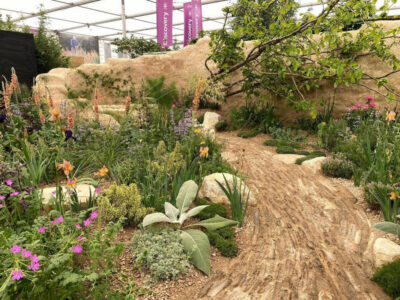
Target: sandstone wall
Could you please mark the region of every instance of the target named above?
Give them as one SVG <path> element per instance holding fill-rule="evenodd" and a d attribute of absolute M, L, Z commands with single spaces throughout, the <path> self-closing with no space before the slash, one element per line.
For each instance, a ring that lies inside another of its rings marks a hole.
<path fill-rule="evenodd" d="M 163 55 L 147 55 L 134 59 L 109 59 L 104 65 L 94 64 L 84 64 L 75 69 L 58 68 L 52 70 L 48 73 L 37 76 L 37 87 L 44 91 L 48 90 L 56 102 L 66 99 L 67 89 L 79 90 L 84 89 L 85 82 L 77 70 L 90 74 L 96 73 L 105 74 L 112 70 L 123 80 L 132 81 L 135 85 L 140 86 L 143 80 L 147 77 L 153 78 L 161 75 L 165 75 L 167 82 L 175 82 L 178 89 L 185 89 L 193 79 L 193 75 L 205 77 L 209 74 L 203 65 L 209 53 L 208 39 L 201 39 L 194 45 L 190 45 L 178 51 L 173 51 Z M 344 112 L 347 108 L 357 103 L 363 103 L 368 96 L 373 96 L 379 108 L 393 106 L 393 103 L 387 103 L 384 98 L 364 88 L 355 86 L 346 87 L 341 85 L 336 91 L 335 98 L 335 115 L 337 116 Z M 359 62 L 368 73 L 378 76 L 388 73 L 391 69 L 376 58 L 364 57 Z M 295 119 L 296 115 L 284 102 L 276 99 L 269 99 L 277 105 L 276 113 L 287 123 Z M 333 98 L 333 89 L 330 85 L 322 83 L 321 88 L 312 92 L 307 96 L 316 100 L 328 100 Z M 223 112 L 244 102 L 244 95 L 237 95 L 227 99 L 227 104 L 223 106 Z M 400 86 L 400 74 L 395 74 L 390 77 L 390 82 L 396 87 Z M 400 26 L 400 22 L 395 21 L 391 22 L 382 22 L 385 28 L 392 28 Z M 396 47 L 392 51 L 400 57 L 400 48 Z M 121 100 L 116 97 L 110 102 Z M 101 91 L 104 95 L 107 91 Z M 235 74 L 236 78 L 241 75 Z"/>

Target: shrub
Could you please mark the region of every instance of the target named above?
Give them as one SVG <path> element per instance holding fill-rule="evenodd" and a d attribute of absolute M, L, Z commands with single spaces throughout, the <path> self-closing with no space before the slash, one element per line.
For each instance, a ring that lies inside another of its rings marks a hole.
<path fill-rule="evenodd" d="M 203 220 L 211 218 L 215 216 L 216 215 L 218 215 L 225 218 L 227 217 L 227 211 L 225 207 L 221 204 L 220 203 L 216 203 L 202 199 L 197 199 L 196 202 L 197 205 L 209 205 L 205 209 L 200 212 L 197 216 L 200 220 Z"/>
<path fill-rule="evenodd" d="M 197 119 L 198 123 L 202 124 L 204 121 L 204 114 L 203 114 L 197 117 Z"/>
<path fill-rule="evenodd" d="M 379 204 L 377 200 L 376 201 L 376 196 L 381 195 L 385 195 L 389 200 L 391 192 L 395 190 L 395 188 L 393 185 L 380 183 L 381 182 L 373 182 L 365 185 L 363 189 L 365 201 L 372 207 L 375 208 L 379 208 Z"/>
<path fill-rule="evenodd" d="M 260 131 L 255 129 L 254 130 L 248 131 L 240 131 L 237 135 L 238 137 L 245 138 L 249 138 L 254 137 L 260 133 Z"/>
<path fill-rule="evenodd" d="M 216 131 L 219 132 L 226 131 L 226 130 L 228 126 L 228 124 L 226 120 L 222 120 L 224 121 L 219 121 L 215 126 Z"/>
<path fill-rule="evenodd" d="M 313 151 L 308 155 L 304 157 L 300 158 L 297 159 L 295 163 L 299 165 L 300 165 L 305 161 L 313 159 L 317 157 L 324 157 L 327 155 L 322 151 Z M 298 152 L 296 153 L 301 153 L 299 152 Z"/>
<path fill-rule="evenodd" d="M 154 278 L 157 280 L 176 279 L 180 275 L 186 273 L 190 266 L 189 257 L 180 241 L 180 235 L 178 231 L 164 230 L 159 232 L 141 231 L 135 232 L 132 241 L 132 251 L 133 257 L 137 265 L 149 270 Z"/>
<path fill-rule="evenodd" d="M 328 159 L 324 162 L 323 163 L 321 167 L 322 171 L 326 176 L 344 178 L 349 179 L 351 178 L 353 174 L 353 170 L 351 162 L 347 160 L 338 157 L 336 158 L 330 158 Z"/>
<path fill-rule="evenodd" d="M 316 157 L 325 157 L 326 155 L 326 153 L 322 151 L 318 150 L 317 151 L 313 151 L 309 154 Z"/>
<path fill-rule="evenodd" d="M 103 216 L 106 221 L 111 221 L 116 220 L 122 217 L 127 218 L 127 224 L 135 225 L 139 223 L 147 213 L 151 212 L 153 210 L 143 207 L 141 201 L 141 197 L 137 188 L 136 184 L 124 185 L 118 185 L 114 183 L 108 189 L 104 190 L 98 200 L 99 209 Z"/>
<path fill-rule="evenodd" d="M 276 150 L 277 153 L 280 154 L 296 154 L 296 152 L 294 148 L 289 146 L 278 146 Z"/>
<path fill-rule="evenodd" d="M 347 138 L 349 134 L 346 128 L 348 126 L 344 120 L 335 121 L 337 120 L 333 120 L 328 123 L 323 122 L 318 125 L 318 133 L 320 141 L 323 147 L 329 150 L 331 150 L 341 144 L 343 140 Z"/>
<path fill-rule="evenodd" d="M 395 299 L 400 298 L 400 260 L 396 260 L 396 261 L 386 264 L 377 269 L 372 279 L 374 281 L 382 288 L 384 292 Z"/>
<path fill-rule="evenodd" d="M 267 146 L 287 146 L 295 148 L 301 148 L 301 146 L 298 142 L 282 140 L 277 140 L 273 139 L 271 140 L 265 140 L 263 144 Z"/>
<path fill-rule="evenodd" d="M 234 241 L 234 237 L 235 233 L 233 228 L 231 227 L 223 227 L 225 228 L 221 228 L 214 231 L 207 231 L 206 233 L 209 238 L 210 242 L 210 244 L 214 246 L 218 249 L 222 256 L 229 257 L 233 257 L 237 256 L 238 248 L 236 242 Z"/>
<path fill-rule="evenodd" d="M 277 140 L 271 139 L 273 140 L 268 140 L 264 141 L 263 145 L 267 146 L 271 146 L 274 147 L 278 145 L 278 140 Z"/>
<path fill-rule="evenodd" d="M 301 150 L 302 151 L 296 151 L 296 154 L 301 155 L 310 156 L 311 153 L 310 152 Z"/>

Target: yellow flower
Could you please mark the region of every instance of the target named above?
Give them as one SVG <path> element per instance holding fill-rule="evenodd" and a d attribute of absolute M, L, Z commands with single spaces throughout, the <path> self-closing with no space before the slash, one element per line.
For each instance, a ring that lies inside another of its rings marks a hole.
<path fill-rule="evenodd" d="M 108 171 L 107 167 L 106 166 L 102 166 L 104 167 L 102 168 L 97 172 L 94 173 L 94 176 L 101 177 L 105 177 L 107 175 Z"/>
<path fill-rule="evenodd" d="M 205 145 L 207 143 L 205 141 L 201 141 L 200 144 L 201 145 Z"/>
<path fill-rule="evenodd" d="M 209 154 L 209 152 L 208 154 L 209 148 L 207 147 L 200 147 L 200 157 L 203 157 L 208 158 Z"/>
<path fill-rule="evenodd" d="M 396 114 L 394 111 L 391 111 L 387 113 L 386 116 L 386 121 L 390 122 L 391 121 L 395 120 Z"/>
<path fill-rule="evenodd" d="M 198 128 L 193 131 L 197 134 L 201 133 L 201 129 L 199 128 Z"/>
<path fill-rule="evenodd" d="M 64 159 L 62 164 L 57 164 L 57 166 L 58 170 L 63 169 L 65 175 L 68 176 L 69 176 L 70 172 L 74 169 L 74 166 L 71 165 L 71 163 L 65 160 Z"/>
<path fill-rule="evenodd" d="M 67 182 L 67 187 L 69 187 L 74 189 L 76 188 L 77 180 L 75 177 L 72 181 L 70 178 Z"/>
<path fill-rule="evenodd" d="M 391 199 L 392 200 L 396 200 L 397 196 L 395 192 L 391 192 L 390 200 Z"/>

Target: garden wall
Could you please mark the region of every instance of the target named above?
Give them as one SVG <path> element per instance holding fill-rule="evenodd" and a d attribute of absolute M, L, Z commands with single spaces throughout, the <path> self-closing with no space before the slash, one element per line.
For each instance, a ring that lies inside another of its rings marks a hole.
<path fill-rule="evenodd" d="M 120 89 L 128 89 L 130 80 L 139 86 L 146 77 L 154 77 L 165 75 L 168 83 L 174 81 L 178 88 L 188 88 L 189 84 L 195 82 L 193 75 L 197 75 L 206 77 L 208 73 L 204 66 L 204 62 L 209 52 L 208 39 L 201 39 L 194 45 L 190 45 L 178 51 L 172 51 L 162 55 L 147 55 L 134 59 L 109 59 L 104 65 L 94 64 L 85 64 L 75 69 L 67 69 L 61 68 L 52 70 L 47 74 L 37 75 L 37 84 L 44 92 L 44 87 L 47 87 L 55 101 L 66 99 L 67 89 L 80 90 L 85 88 L 85 81 L 79 71 L 89 74 L 109 74 L 119 79 Z M 341 86 L 336 90 L 334 112 L 337 117 L 349 107 L 357 103 L 363 103 L 366 97 L 373 96 L 379 108 L 395 105 L 386 102 L 383 97 L 372 93 L 364 88 L 353 86 L 347 87 Z M 390 69 L 377 59 L 367 56 L 360 59 L 360 63 L 368 73 L 378 76 L 387 73 Z M 311 99 L 320 100 L 330 100 L 333 96 L 333 88 L 328 84 L 321 83 L 321 88 L 312 92 L 308 95 Z M 295 119 L 295 114 L 291 109 L 287 108 L 285 103 L 276 99 L 269 99 L 277 104 L 277 113 L 283 121 L 288 122 Z M 228 99 L 227 104 L 223 106 L 223 112 L 245 100 L 243 95 L 237 95 Z M 400 86 L 400 74 L 395 74 L 389 78 L 394 87 Z M 385 28 L 392 28 L 400 26 L 400 21 L 382 22 Z M 108 95 L 105 88 L 101 91 L 111 102 L 121 100 L 121 97 Z M 393 48 L 394 53 L 400 57 L 400 47 Z M 240 76 L 240 74 L 234 74 L 234 77 Z M 371 84 L 365 81 L 366 86 Z"/>

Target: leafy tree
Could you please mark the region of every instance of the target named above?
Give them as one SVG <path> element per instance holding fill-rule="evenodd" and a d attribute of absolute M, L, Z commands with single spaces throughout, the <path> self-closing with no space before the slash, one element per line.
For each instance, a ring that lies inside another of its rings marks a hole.
<path fill-rule="evenodd" d="M 140 56 L 146 53 L 159 52 L 166 51 L 160 44 L 152 40 L 147 40 L 143 38 L 137 38 L 132 35 L 130 38 L 126 38 L 116 39 L 111 43 L 117 46 L 118 53 L 119 52 L 127 51 L 130 55 L 131 58 L 135 58 Z"/>
<path fill-rule="evenodd" d="M 377 0 L 328 0 L 319 14 L 315 16 L 309 12 L 300 14 L 294 18 L 287 18 L 300 7 L 295 0 L 265 1 L 241 0 L 241 15 L 240 26 L 233 25 L 234 30 L 227 30 L 228 21 L 236 10 L 225 9 L 226 19 L 223 28 L 210 34 L 212 51 L 206 62 L 206 66 L 210 73 L 210 78 L 214 80 L 225 80 L 230 73 L 241 72 L 243 77 L 225 84 L 225 91 L 228 96 L 243 92 L 249 95 L 257 95 L 262 91 L 286 100 L 289 104 L 297 109 L 311 108 L 306 93 L 317 88 L 322 81 L 329 82 L 336 88 L 340 85 L 356 85 L 366 87 L 389 99 L 396 99 L 400 96 L 390 84 L 387 77 L 392 74 L 398 72 L 399 59 L 390 50 L 398 41 L 400 28 L 385 30 L 382 24 L 374 21 L 396 19 L 396 17 L 387 17 L 387 10 L 390 4 L 387 0 L 382 7 L 377 8 Z M 376 57 L 392 68 L 391 72 L 377 77 L 363 70 L 359 62 L 359 58 L 366 55 Z M 353 34 L 344 30 L 357 21 L 362 22 L 363 25 L 359 31 Z M 270 11 L 276 15 L 266 27 L 264 16 Z M 245 36 L 252 36 L 257 40 L 246 47 L 244 40 Z M 208 65 L 211 59 L 219 68 L 215 71 L 211 71 Z M 375 88 L 366 85 L 366 82 L 375 83 Z"/>
<path fill-rule="evenodd" d="M 46 21 L 47 21 L 46 16 L 42 13 L 39 19 L 39 23 L 38 34 L 34 36 L 36 58 L 37 60 L 37 68 L 38 74 L 45 73 L 49 72 L 52 69 L 60 67 L 69 67 L 69 58 L 62 54 L 62 47 L 57 36 L 53 35 L 47 30 Z"/>
<path fill-rule="evenodd" d="M 0 14 L 0 30 L 11 31 L 18 31 L 17 28 L 16 24 L 13 22 L 10 15 L 6 15 L 5 21 L 4 19 L 3 21 L 3 16 L 4 15 Z"/>
<path fill-rule="evenodd" d="M 262 25 L 267 28 L 270 24 L 277 21 L 277 17 L 279 14 L 279 9 L 281 0 L 274 1 L 270 6 L 266 4 L 268 4 L 269 0 L 252 0 L 248 1 L 239 0 L 237 3 L 228 8 L 231 12 L 233 19 L 231 23 L 233 30 L 237 30 L 244 26 L 246 26 L 248 21 L 246 16 L 249 9 L 252 10 L 255 15 L 259 16 Z M 258 38 L 253 32 L 249 32 L 242 38 L 245 40 L 250 40 Z M 284 16 L 288 19 L 293 18 L 295 13 L 295 9 L 293 9 Z M 258 3 L 257 9 L 253 9 L 253 6 L 248 7 L 248 2 L 253 2 Z"/>

